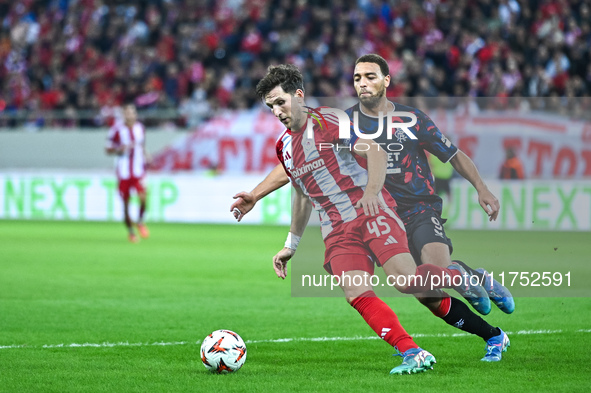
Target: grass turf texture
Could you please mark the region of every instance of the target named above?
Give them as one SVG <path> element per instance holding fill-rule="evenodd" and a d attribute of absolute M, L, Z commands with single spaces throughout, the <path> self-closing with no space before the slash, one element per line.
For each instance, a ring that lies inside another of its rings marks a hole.
<path fill-rule="evenodd" d="M 213 330 L 224 328 L 235 330 L 246 340 L 312 337 L 369 337 L 375 335 L 355 311 L 339 298 L 291 298 L 289 282 L 275 278 L 270 259 L 284 242 L 286 230 L 278 227 L 151 224 L 151 238 L 135 244 L 128 243 L 121 223 L 40 222 L 0 221 L 0 346 L 22 345 L 26 347 L 0 349 L 0 392 L 90 392 L 339 391 L 494 391 L 515 392 L 538 391 L 588 391 L 591 333 L 576 331 L 591 329 L 591 303 L 588 298 L 518 298 L 516 314 L 508 316 L 494 308 L 487 320 L 507 331 L 534 330 L 563 330 L 559 333 L 511 335 L 512 346 L 499 364 L 481 363 L 485 345 L 478 337 L 416 337 L 417 343 L 437 356 L 436 369 L 419 375 L 389 376 L 389 370 L 402 362 L 382 340 L 266 343 L 247 343 L 248 355 L 244 368 L 233 375 L 212 375 L 200 364 L 198 341 Z M 561 251 L 560 260 L 585 261 L 588 255 L 588 233 L 571 233 L 450 231 L 458 255 L 475 266 L 486 265 L 500 258 L 512 258 L 515 263 L 533 263 L 526 257 L 553 258 Z M 442 322 L 412 298 L 386 298 L 410 333 L 451 334 L 460 332 Z M 132 346 L 68 348 L 43 348 L 43 345 L 111 342 L 145 343 L 184 341 L 189 343 L 169 346 Z"/>

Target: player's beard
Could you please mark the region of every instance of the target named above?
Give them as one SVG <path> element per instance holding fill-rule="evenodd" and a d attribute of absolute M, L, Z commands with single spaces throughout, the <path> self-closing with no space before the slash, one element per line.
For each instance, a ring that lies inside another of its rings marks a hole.
<path fill-rule="evenodd" d="M 303 114 L 298 112 L 294 112 L 293 107 L 290 118 L 290 120 L 289 129 L 295 132 L 299 132 L 303 127 L 305 123 L 306 117 L 301 115 Z M 298 110 L 297 108 L 296 111 Z"/>
<path fill-rule="evenodd" d="M 372 109 L 378 106 L 383 98 L 385 97 L 385 93 L 386 89 L 384 85 L 383 84 L 381 88 L 375 95 L 363 96 L 359 96 L 359 100 L 363 105 L 364 106 L 369 109 Z"/>

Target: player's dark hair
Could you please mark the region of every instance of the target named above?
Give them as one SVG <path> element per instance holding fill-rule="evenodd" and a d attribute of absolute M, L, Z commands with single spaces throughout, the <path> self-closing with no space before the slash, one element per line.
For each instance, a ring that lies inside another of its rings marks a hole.
<path fill-rule="evenodd" d="M 389 67 L 385 59 L 382 57 L 376 54 L 367 54 L 360 57 L 356 60 L 355 65 L 359 63 L 373 63 L 378 65 L 383 75 L 385 76 L 389 75 Z"/>
<path fill-rule="evenodd" d="M 277 86 L 281 86 L 284 91 L 293 96 L 298 89 L 304 91 L 303 76 L 299 69 L 295 66 L 291 64 L 282 64 L 284 65 L 269 66 L 268 71 L 264 78 L 260 80 L 256 87 L 256 94 L 262 101 L 267 94 Z"/>

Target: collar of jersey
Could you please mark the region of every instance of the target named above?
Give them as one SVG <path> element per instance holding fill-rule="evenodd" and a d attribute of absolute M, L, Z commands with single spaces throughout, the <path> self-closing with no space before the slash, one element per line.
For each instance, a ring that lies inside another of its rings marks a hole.
<path fill-rule="evenodd" d="M 378 117 L 379 116 L 374 116 L 367 114 L 362 110 L 362 107 L 361 102 L 359 105 L 360 111 L 363 115 L 372 118 L 377 119 Z M 392 104 L 393 108 L 393 111 L 395 111 L 396 107 L 394 103 L 393 102 L 388 100 L 388 102 Z"/>

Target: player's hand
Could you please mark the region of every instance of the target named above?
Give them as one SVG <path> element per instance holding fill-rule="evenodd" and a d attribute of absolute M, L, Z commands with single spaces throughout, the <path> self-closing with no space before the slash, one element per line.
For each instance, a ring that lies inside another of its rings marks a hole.
<path fill-rule="evenodd" d="M 493 221 L 496 220 L 500 209 L 500 204 L 497 198 L 486 188 L 486 189 L 478 193 L 479 202 L 484 211 L 486 212 L 489 217 L 489 221 Z"/>
<path fill-rule="evenodd" d="M 275 272 L 279 278 L 285 279 L 287 275 L 287 264 L 296 251 L 290 248 L 285 247 L 273 257 L 273 265 Z"/>
<path fill-rule="evenodd" d="M 367 216 L 375 216 L 379 214 L 380 207 L 385 208 L 380 200 L 377 195 L 365 193 L 355 206 L 355 208 L 363 208 L 364 214 Z"/>
<path fill-rule="evenodd" d="M 231 205 L 230 210 L 233 214 L 235 218 L 238 222 L 254 207 L 256 203 L 256 199 L 252 193 L 248 192 L 239 192 L 232 198 L 238 200 Z"/>

